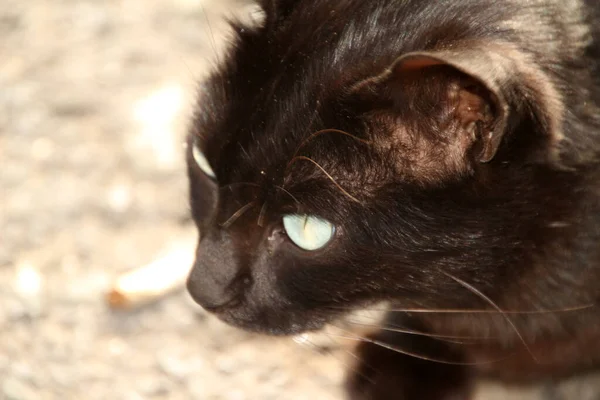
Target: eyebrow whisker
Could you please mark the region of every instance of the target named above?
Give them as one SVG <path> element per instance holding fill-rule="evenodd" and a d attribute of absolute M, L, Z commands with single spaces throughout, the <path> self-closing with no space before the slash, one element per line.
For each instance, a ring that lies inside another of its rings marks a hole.
<path fill-rule="evenodd" d="M 310 162 L 322 171 L 326 176 L 342 193 L 355 202 L 361 203 L 357 198 L 353 196 L 344 189 L 324 168 L 315 161 L 308 157 L 304 156 L 297 156 L 292 159 L 288 165 L 288 167 L 294 162 L 298 160 L 305 160 Z"/>
<path fill-rule="evenodd" d="M 257 205 L 257 201 L 251 201 L 236 211 L 228 220 L 221 224 L 221 227 L 226 229 L 231 226 L 234 222 L 244 214 L 250 209 L 256 205 Z"/>
<path fill-rule="evenodd" d="M 267 202 L 265 201 L 262 206 L 261 208 L 257 222 L 257 224 L 259 227 L 263 227 L 264 225 L 264 219 L 267 207 Z"/>

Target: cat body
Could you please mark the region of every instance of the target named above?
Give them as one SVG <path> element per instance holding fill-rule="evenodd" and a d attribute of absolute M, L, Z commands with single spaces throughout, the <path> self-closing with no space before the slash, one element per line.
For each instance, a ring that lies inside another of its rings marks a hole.
<path fill-rule="evenodd" d="M 233 24 L 235 37 L 224 63 L 202 86 L 198 108 L 188 140 L 188 168 L 192 214 L 201 234 L 195 265 L 187 284 L 193 299 L 226 322 L 253 331 L 283 335 L 318 329 L 350 311 L 385 301 L 392 305 L 382 329 L 368 336 L 357 349 L 360 360 L 346 382 L 350 399 L 468 399 L 474 378 L 485 376 L 516 382 L 563 377 L 600 367 L 600 94 L 597 16 L 600 6 L 596 1 L 382 0 L 263 0 L 265 19 L 259 28 Z"/>

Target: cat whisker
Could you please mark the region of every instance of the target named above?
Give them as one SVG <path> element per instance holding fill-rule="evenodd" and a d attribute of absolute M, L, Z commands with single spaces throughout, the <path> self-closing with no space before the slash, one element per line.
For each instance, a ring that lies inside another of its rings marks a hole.
<path fill-rule="evenodd" d="M 375 384 L 370 378 L 359 371 L 354 367 L 340 358 L 336 356 L 334 352 L 329 352 L 328 354 L 338 361 L 346 368 L 359 375 L 367 380 L 372 384 Z M 320 348 L 315 344 L 309 340 L 306 334 L 302 334 L 300 339 L 294 341 L 303 345 L 310 344 L 317 353 L 321 354 Z M 360 358 L 353 353 L 348 350 L 341 349 L 355 359 L 360 361 Z M 323 333 L 334 345 L 338 344 L 329 334 Z"/>
<path fill-rule="evenodd" d="M 219 53 L 218 53 L 214 34 L 208 15 L 204 6 L 201 6 L 204 16 L 209 32 L 210 38 L 209 42 L 211 46 L 215 56 L 216 62 L 219 64 L 221 64 Z"/>
<path fill-rule="evenodd" d="M 367 140 L 358 137 L 345 131 L 337 129 L 331 128 L 327 129 L 323 129 L 315 132 L 310 135 L 303 140 L 298 147 L 295 152 L 292 158 L 296 157 L 298 152 L 311 140 L 315 137 L 325 133 L 337 133 L 345 135 L 355 139 L 360 142 L 369 145 L 372 143 Z"/>
<path fill-rule="evenodd" d="M 262 188 L 262 186 L 258 184 L 250 182 L 234 182 L 222 186 L 221 185 L 219 189 L 221 190 L 237 186 L 251 186 L 259 188 Z"/>
<path fill-rule="evenodd" d="M 296 203 L 297 204 L 299 205 L 300 203 L 296 197 L 291 194 L 288 190 L 283 187 L 278 185 L 274 185 L 275 188 L 282 191 L 292 198 Z"/>
<path fill-rule="evenodd" d="M 321 103 L 320 99 L 324 98 L 324 94 L 326 90 L 326 86 L 322 86 L 318 92 L 318 94 L 316 97 L 314 109 L 307 125 L 307 130 L 312 130 L 312 128 L 315 122 L 319 116 L 320 107 Z"/>
<path fill-rule="evenodd" d="M 299 345 L 304 346 L 314 351 L 319 354 L 321 354 L 322 353 L 320 347 L 315 344 L 308 339 L 307 334 L 302 334 L 295 336 L 292 338 L 293 342 Z"/>
<path fill-rule="evenodd" d="M 180 60 L 187 70 L 189 74 L 190 79 L 191 77 L 190 83 L 194 83 L 198 82 L 199 78 L 192 70 L 189 64 L 188 64 L 183 56 L 179 56 Z"/>
<path fill-rule="evenodd" d="M 294 162 L 298 160 L 304 160 L 308 161 L 312 163 L 323 172 L 332 183 L 346 196 L 355 202 L 360 203 L 360 201 L 345 190 L 342 186 L 338 184 L 332 176 L 322 167 L 315 161 L 308 157 L 304 156 L 297 156 L 292 159 L 288 165 L 288 168 Z"/>
<path fill-rule="evenodd" d="M 502 309 L 502 311 L 486 309 L 391 309 L 388 311 L 396 312 L 419 313 L 462 313 L 485 314 L 499 314 L 497 313 L 512 314 L 539 315 L 572 312 L 581 311 L 595 306 L 595 304 L 585 304 L 585 305 L 556 309 L 534 310 L 506 310 Z"/>
<path fill-rule="evenodd" d="M 386 331 L 394 332 L 427 337 L 438 339 L 446 341 L 446 339 L 451 340 L 455 339 L 460 340 L 482 341 L 495 339 L 492 337 L 481 337 L 471 336 L 451 335 L 437 334 L 420 331 L 392 326 L 386 325 L 370 324 L 352 321 L 352 320 L 345 319 L 344 321 L 348 323 L 353 325 L 374 328 Z"/>
<path fill-rule="evenodd" d="M 521 333 L 518 329 L 513 321 L 496 303 L 483 293 L 473 286 L 457 277 L 456 277 L 451 274 L 444 271 L 440 271 L 445 275 L 453 280 L 479 297 L 485 301 L 498 311 L 512 328 L 519 338 L 528 352 L 536 363 L 539 363 L 539 361 L 534 354 Z"/>
<path fill-rule="evenodd" d="M 258 217 L 257 224 L 259 227 L 263 227 L 264 223 L 264 219 L 267 207 L 267 202 L 265 201 L 262 206 Z"/>
<path fill-rule="evenodd" d="M 251 158 L 247 151 L 246 150 L 242 145 L 241 143 L 238 143 L 238 146 L 242 152 L 243 152 L 246 157 L 247 160 L 250 160 Z"/>
<path fill-rule="evenodd" d="M 365 311 L 386 312 L 413 313 L 422 313 L 457 314 L 497 314 L 501 313 L 508 314 L 529 314 L 533 315 L 540 314 L 548 314 L 572 312 L 580 311 L 595 307 L 595 304 L 586 304 L 583 305 L 557 309 L 535 310 L 503 310 L 499 311 L 495 309 L 433 309 L 411 308 L 372 309 L 368 309 Z M 356 308 L 352 307 L 332 306 L 327 307 L 336 310 L 355 310 Z"/>
<path fill-rule="evenodd" d="M 376 369 L 369 363 L 367 363 L 354 353 L 352 351 L 342 348 L 342 351 L 357 361 L 361 363 L 371 370 L 376 372 Z M 373 384 L 375 383 L 370 377 L 359 371 L 356 367 L 352 366 L 348 362 L 341 361 L 347 368 L 364 378 L 370 383 Z M 337 343 L 330 334 L 326 333 L 325 334 L 332 342 Z"/>
<path fill-rule="evenodd" d="M 479 344 L 479 341 L 472 339 L 474 340 L 463 340 L 455 339 L 437 338 L 432 338 L 439 341 L 441 341 L 452 344 L 461 345 L 472 345 Z"/>
<path fill-rule="evenodd" d="M 257 204 L 257 201 L 251 201 L 244 206 L 239 209 L 226 221 L 222 224 L 221 223 L 221 227 L 226 229 L 229 227 L 239 218 L 246 212 Z"/>
<path fill-rule="evenodd" d="M 510 357 L 509 356 L 498 359 L 475 362 L 464 362 L 445 360 L 402 349 L 397 346 L 378 340 L 362 336 L 336 326 L 336 328 L 346 333 L 341 335 L 339 334 L 328 333 L 326 334 L 349 340 L 373 344 L 404 355 L 427 361 L 443 364 L 467 366 L 472 366 L 490 364 L 502 361 Z"/>

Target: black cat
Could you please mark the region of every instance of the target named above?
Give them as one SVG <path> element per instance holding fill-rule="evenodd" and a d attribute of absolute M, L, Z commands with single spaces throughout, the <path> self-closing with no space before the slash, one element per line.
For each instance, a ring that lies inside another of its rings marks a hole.
<path fill-rule="evenodd" d="M 484 376 L 519 382 L 561 377 L 600 367 L 600 83 L 598 77 L 598 0 L 264 0 L 265 21 L 257 29 L 233 23 L 235 37 L 224 65 L 204 84 L 189 137 L 187 159 L 193 217 L 201 233 L 196 262 L 187 285 L 194 300 L 228 323 L 253 331 L 282 335 L 318 329 L 354 309 L 389 300 L 392 309 L 382 329 L 365 338 L 357 350 L 361 360 L 347 380 L 350 399 L 468 399 L 474 378 Z"/>

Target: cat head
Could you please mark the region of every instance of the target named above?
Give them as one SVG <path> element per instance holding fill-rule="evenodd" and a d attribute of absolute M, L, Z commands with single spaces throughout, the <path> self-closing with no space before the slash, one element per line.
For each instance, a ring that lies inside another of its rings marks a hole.
<path fill-rule="evenodd" d="M 251 330 L 277 334 L 289 334 L 318 328 L 347 309 L 383 300 L 400 300 L 408 306 L 458 306 L 472 299 L 472 293 L 460 292 L 445 273 L 474 277 L 483 286 L 511 277 L 515 259 L 523 259 L 533 227 L 541 217 L 539 210 L 530 209 L 536 164 L 550 162 L 560 137 L 558 126 L 562 113 L 560 97 L 533 59 L 507 40 L 492 39 L 495 28 L 470 19 L 443 22 L 441 10 L 420 22 L 415 8 L 403 22 L 412 35 L 398 34 L 397 21 L 402 19 L 397 4 L 387 9 L 364 2 L 341 1 L 339 8 L 323 5 L 296 9 L 293 2 L 268 10 L 265 26 L 254 29 L 235 27 L 238 37 L 228 61 L 203 86 L 197 113 L 188 138 L 187 157 L 192 214 L 200 232 L 196 261 L 187 285 L 194 300 L 227 322 Z M 518 215 L 514 225 L 506 222 Z"/>

